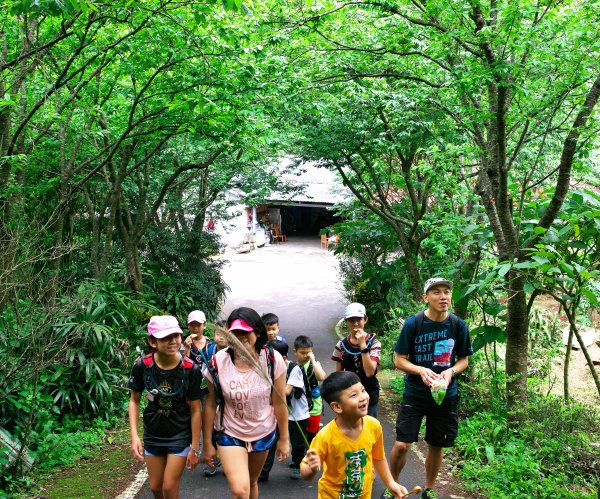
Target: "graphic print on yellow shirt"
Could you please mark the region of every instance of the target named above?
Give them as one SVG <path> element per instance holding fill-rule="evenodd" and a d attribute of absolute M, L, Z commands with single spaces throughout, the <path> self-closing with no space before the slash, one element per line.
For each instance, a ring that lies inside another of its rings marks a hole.
<path fill-rule="evenodd" d="M 364 416 L 362 430 L 359 436 L 354 440 L 345 435 L 339 428 L 335 420 L 330 422 L 321 429 L 314 438 L 311 444 L 311 448 L 315 449 L 321 460 L 323 472 L 318 484 L 318 499 L 371 499 L 371 492 L 374 480 L 373 460 L 385 460 L 385 453 L 383 443 L 383 434 L 381 424 L 376 419 L 369 416 Z"/>
<path fill-rule="evenodd" d="M 345 473 L 346 477 L 342 483 L 342 488 L 339 497 L 340 499 L 355 498 L 360 497 L 364 487 L 365 475 L 365 469 L 367 462 L 367 455 L 364 449 L 352 452 L 346 452 L 345 455 L 346 464 Z"/>

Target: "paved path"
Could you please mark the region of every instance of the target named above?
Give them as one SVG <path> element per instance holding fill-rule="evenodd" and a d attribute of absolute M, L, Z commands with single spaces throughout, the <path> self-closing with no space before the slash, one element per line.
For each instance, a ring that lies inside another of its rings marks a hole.
<path fill-rule="evenodd" d="M 231 288 L 223 308 L 222 317 L 226 318 L 230 311 L 239 306 L 250 306 L 260 313 L 275 312 L 280 318 L 281 331 L 292 345 L 296 335 L 305 334 L 313 339 L 315 355 L 328 373 L 336 368 L 330 358 L 336 339 L 333 329 L 346 303 L 336 264 L 336 259 L 332 253 L 320 248 L 320 242 L 317 237 L 309 239 L 292 238 L 286 243 L 257 249 L 247 254 L 226 253 L 225 257 L 230 263 L 224 268 L 224 279 Z M 317 480 L 307 482 L 290 479 L 288 465 L 275 462 L 269 481 L 259 484 L 260 498 L 317 498 Z M 202 474 L 203 466 L 199 466 L 196 470 L 184 473 L 181 485 L 181 498 L 206 498 L 217 499 L 230 497 L 225 478 L 220 470 L 215 477 L 207 478 Z M 409 488 L 424 482 L 423 467 L 415 455 L 411 453 L 408 465 L 403 472 L 401 482 Z M 393 424 L 383 421 L 387 457 L 395 436 Z M 383 483 L 378 479 L 373 489 L 373 498 L 377 499 L 383 490 Z M 146 483 L 137 497 L 147 499 L 152 497 Z M 332 417 L 332 411 L 326 407 L 324 421 L 328 422 Z"/>

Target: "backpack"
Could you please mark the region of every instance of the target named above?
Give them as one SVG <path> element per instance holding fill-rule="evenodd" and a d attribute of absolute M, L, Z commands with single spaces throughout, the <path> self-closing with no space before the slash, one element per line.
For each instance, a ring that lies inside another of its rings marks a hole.
<path fill-rule="evenodd" d="M 156 378 L 156 371 L 153 353 L 152 352 L 145 355 L 142 359 L 144 384 L 148 393 L 148 400 L 153 401 L 155 396 L 158 395 L 165 397 L 175 397 L 187 392 L 189 375 L 195 364 L 189 357 L 180 354 L 181 358 L 180 366 L 182 370 L 181 380 L 178 388 L 169 394 L 161 391 Z"/>
<path fill-rule="evenodd" d="M 215 342 L 208 340 L 206 346 L 198 350 L 199 355 L 202 360 L 203 365 L 208 364 L 209 360 L 213 357 L 217 346 Z"/>
<path fill-rule="evenodd" d="M 295 362 L 290 361 L 287 367 L 286 380 L 288 379 L 294 367 L 298 366 L 302 373 L 304 385 L 304 389 L 295 387 L 290 394 L 286 396 L 287 402 L 289 406 L 291 404 L 292 396 L 296 399 L 300 399 L 303 394 L 307 397 L 308 406 L 309 411 L 313 410 L 314 404 L 311 386 L 308 378 L 304 368 Z M 313 376 L 316 379 L 317 378 Z"/>
<path fill-rule="evenodd" d="M 223 427 L 224 411 L 224 395 L 220 383 L 218 373 L 218 367 L 215 354 L 212 357 L 206 365 L 209 372 L 212 378 L 217 408 L 220 412 L 220 426 Z M 266 352 L 266 360 L 269 376 L 271 380 L 271 391 L 273 390 L 274 382 L 274 364 L 275 359 L 273 347 L 267 344 L 264 348 Z M 230 348 L 228 352 L 231 357 L 233 362 L 233 350 Z"/>

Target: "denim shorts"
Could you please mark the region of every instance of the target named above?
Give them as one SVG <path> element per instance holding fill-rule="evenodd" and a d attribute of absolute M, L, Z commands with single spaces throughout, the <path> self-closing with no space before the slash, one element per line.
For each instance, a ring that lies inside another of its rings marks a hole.
<path fill-rule="evenodd" d="M 225 447 L 226 446 L 232 446 L 245 447 L 249 453 L 266 451 L 273 447 L 276 441 L 276 431 L 274 430 L 273 432 L 258 440 L 249 442 L 231 436 L 222 431 L 217 432 L 216 439 L 217 445 Z"/>
<path fill-rule="evenodd" d="M 187 457 L 191 446 L 182 447 L 160 446 L 154 446 L 144 445 L 144 455 L 150 457 L 172 455 Z"/>

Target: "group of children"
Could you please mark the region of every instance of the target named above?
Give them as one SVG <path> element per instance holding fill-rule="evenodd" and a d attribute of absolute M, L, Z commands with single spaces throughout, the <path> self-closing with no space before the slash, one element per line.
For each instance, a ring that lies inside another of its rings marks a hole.
<path fill-rule="evenodd" d="M 179 498 L 179 481 L 185 468 L 194 469 L 200 461 L 200 437 L 202 433 L 206 476 L 213 476 L 222 465 L 233 498 L 258 498 L 258 482 L 267 480 L 276 456 L 282 462 L 291 454 L 291 478 L 313 479 L 322 468 L 323 473 L 318 485 L 318 498 L 370 498 L 376 469 L 392 497 L 404 497 L 408 491 L 394 480 L 385 458 L 382 427 L 376 418 L 379 387 L 376 376 L 381 350 L 380 341 L 363 330 L 368 319 L 364 305 L 354 303 L 345 308 L 343 317 L 350 333 L 336 344 L 332 357 L 336 364 L 336 371 L 327 376 L 320 362 L 315 359 L 312 340 L 304 335 L 296 337 L 293 344 L 294 360 L 288 360 L 290 347 L 279 331 L 279 318 L 271 313 L 260 316 L 253 309 L 242 307 L 233 311 L 225 322 L 216 323 L 213 342 L 205 336 L 206 316 L 197 309 L 188 315 L 189 334 L 185 340 L 176 318 L 171 316 L 153 316 L 148 325 L 148 343 L 152 351 L 135 362 L 129 382 L 131 393 L 129 408 L 133 454 L 136 459 L 147 462 L 150 489 L 157 498 Z M 144 443 L 139 440 L 138 431 L 141 397 L 145 390 L 147 403 L 144 413 Z M 324 400 L 335 413 L 335 419 L 319 430 Z"/>

